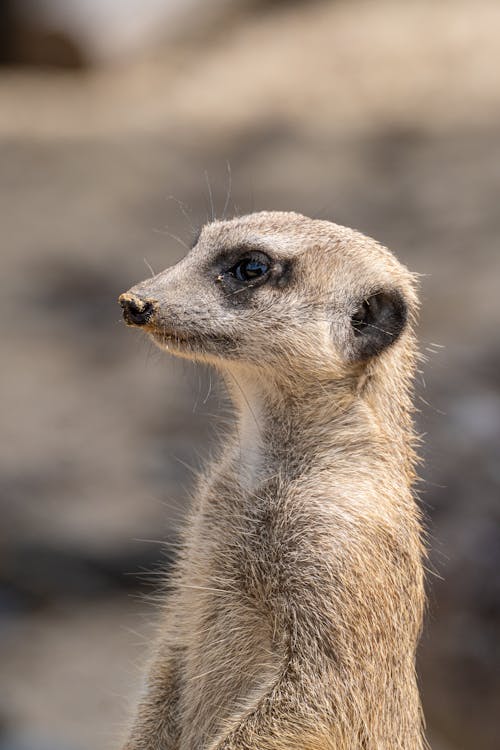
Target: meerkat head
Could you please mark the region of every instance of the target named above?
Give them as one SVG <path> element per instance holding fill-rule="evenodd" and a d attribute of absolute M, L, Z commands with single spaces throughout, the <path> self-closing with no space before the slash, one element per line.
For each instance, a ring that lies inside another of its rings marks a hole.
<path fill-rule="evenodd" d="M 334 378 L 346 376 L 401 345 L 399 341 L 416 308 L 413 277 L 390 252 L 371 239 L 351 230 L 326 221 L 312 220 L 294 213 L 262 212 L 205 225 L 188 255 L 174 266 L 138 284 L 120 297 L 125 321 L 148 332 L 159 346 L 176 355 L 210 362 L 226 369 L 242 365 L 269 373 Z"/>

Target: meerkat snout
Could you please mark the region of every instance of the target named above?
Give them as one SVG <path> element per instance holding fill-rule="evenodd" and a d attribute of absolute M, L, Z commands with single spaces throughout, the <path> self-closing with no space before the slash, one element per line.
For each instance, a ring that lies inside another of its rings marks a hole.
<path fill-rule="evenodd" d="M 122 307 L 124 320 L 129 325 L 138 326 L 142 326 L 148 323 L 153 315 L 154 311 L 154 305 L 151 301 L 142 299 L 139 297 L 129 293 L 125 293 L 119 296 L 119 303 Z"/>

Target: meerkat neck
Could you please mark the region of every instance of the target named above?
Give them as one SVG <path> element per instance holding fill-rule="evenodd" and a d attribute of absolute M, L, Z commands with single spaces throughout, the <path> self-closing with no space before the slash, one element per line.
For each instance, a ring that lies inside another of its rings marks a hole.
<path fill-rule="evenodd" d="M 410 484 L 414 482 L 417 459 L 415 450 L 416 438 L 413 417 L 415 410 L 413 402 L 414 391 L 413 382 L 417 359 L 417 349 L 412 331 L 407 334 L 407 345 L 391 352 L 391 357 L 378 361 L 376 370 L 372 373 L 368 371 L 363 394 L 364 403 L 369 407 L 376 428 L 387 444 L 391 445 L 391 450 L 387 452 L 388 458 L 392 458 L 396 466 Z"/>
<path fill-rule="evenodd" d="M 392 455 L 394 459 L 394 473 L 401 476 L 402 461 L 409 485 L 413 479 L 413 433 L 410 396 L 401 399 L 401 390 L 409 392 L 405 379 L 408 368 L 395 369 L 391 378 L 374 376 L 368 378 L 360 395 L 360 386 L 353 380 L 317 381 L 294 383 L 269 377 L 264 378 L 248 372 L 232 373 L 226 380 L 238 413 L 237 436 L 241 474 L 246 484 L 253 485 L 264 477 L 285 467 L 288 477 L 319 463 L 329 464 L 332 456 L 359 454 L 364 458 L 360 471 L 365 466 L 369 472 L 379 456 L 386 472 Z M 398 389 L 399 398 L 395 401 L 391 395 L 394 388 Z M 386 450 L 390 440 L 391 452 Z"/>

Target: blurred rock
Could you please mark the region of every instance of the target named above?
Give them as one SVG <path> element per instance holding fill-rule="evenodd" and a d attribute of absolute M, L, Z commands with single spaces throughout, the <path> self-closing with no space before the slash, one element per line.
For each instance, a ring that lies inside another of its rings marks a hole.
<path fill-rule="evenodd" d="M 235 5 L 246 5 L 245 0 L 213 0 L 209 3 L 198 0 L 15 0 L 4 0 L 2 13 L 3 29 L 0 53 L 2 61 L 28 63 L 34 65 L 51 65 L 68 68 L 78 68 L 86 65 L 127 60 L 146 48 L 175 41 L 187 35 L 204 34 L 230 10 L 234 15 Z"/>

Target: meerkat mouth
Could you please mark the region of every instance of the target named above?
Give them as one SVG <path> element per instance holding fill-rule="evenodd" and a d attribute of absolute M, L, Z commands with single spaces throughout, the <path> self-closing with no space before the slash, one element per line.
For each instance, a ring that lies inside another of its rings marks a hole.
<path fill-rule="evenodd" d="M 238 356 L 238 348 L 233 337 L 204 332 L 181 332 L 170 329 L 159 324 L 150 323 L 146 328 L 147 332 L 158 347 L 172 354 L 195 359 L 212 360 L 233 359 Z"/>
<path fill-rule="evenodd" d="M 160 346 L 167 349 L 174 348 L 187 348 L 191 349 L 193 345 L 193 341 L 186 336 L 175 331 L 159 326 L 149 326 L 148 332 L 155 342 Z"/>

